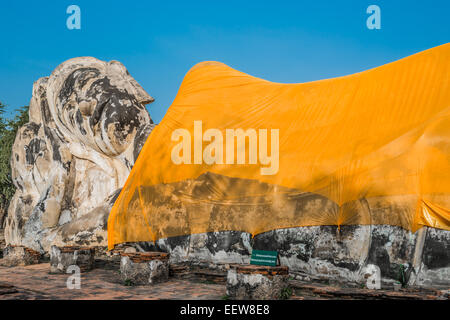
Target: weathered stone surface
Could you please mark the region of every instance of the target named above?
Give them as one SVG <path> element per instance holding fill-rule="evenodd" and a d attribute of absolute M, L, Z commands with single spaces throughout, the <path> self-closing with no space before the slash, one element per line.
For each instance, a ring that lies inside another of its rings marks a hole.
<path fill-rule="evenodd" d="M 154 125 L 144 105 L 154 101 L 129 74 L 123 65 L 117 61 L 105 62 L 89 57 L 70 59 L 57 67 L 51 75 L 35 82 L 29 111 L 30 121 L 19 130 L 13 147 L 11 163 L 13 181 L 17 190 L 11 202 L 5 224 L 6 243 L 25 245 L 41 252 L 49 251 L 51 245 L 106 245 L 106 222 L 111 206 L 130 171 L 144 142 Z"/>
<path fill-rule="evenodd" d="M 121 253 L 120 273 L 121 279 L 125 284 L 136 285 L 141 285 L 152 284 L 167 281 L 169 274 L 169 256 L 167 253 L 155 252 L 137 252 L 133 253 Z"/>
<path fill-rule="evenodd" d="M 95 248 L 74 246 L 69 246 L 59 247 L 52 245 L 50 253 L 50 273 L 66 273 L 68 268 L 71 266 L 76 266 L 80 268 L 80 272 L 86 272 L 91 270 L 94 268 Z"/>
<path fill-rule="evenodd" d="M 442 230 L 430 228 L 427 228 L 424 236 L 423 251 L 415 266 L 415 272 L 411 275 L 410 282 L 411 283 L 423 286 L 427 286 L 440 285 L 450 287 L 450 232 Z"/>
<path fill-rule="evenodd" d="M 377 290 L 381 289 L 381 273 L 380 269 L 377 265 L 369 264 L 363 268 L 362 274 L 364 279 L 366 279 L 366 285 L 368 289 L 373 289 Z"/>
<path fill-rule="evenodd" d="M 28 265 L 37 264 L 40 262 L 41 254 L 35 250 L 21 246 L 8 245 L 3 252 L 3 259 L 0 260 L 0 265 L 9 267 L 20 266 L 24 266 Z"/>
<path fill-rule="evenodd" d="M 399 280 L 399 265 L 407 265 L 406 272 L 411 286 L 449 286 L 450 282 L 449 270 L 450 260 L 442 246 L 450 243 L 450 232 L 431 228 L 423 228 L 414 234 L 399 227 L 389 226 L 342 226 L 339 233 L 337 226 L 319 226 L 282 229 L 256 235 L 253 240 L 248 233 L 236 232 L 213 232 L 158 240 L 155 246 L 151 243 L 140 243 L 136 245 L 147 250 L 163 250 L 171 253 L 171 260 L 175 263 L 187 261 L 194 265 L 199 264 L 211 267 L 215 264 L 238 263 L 249 263 L 252 248 L 264 250 L 275 250 L 279 252 L 281 264 L 289 267 L 292 276 L 302 280 L 330 281 L 337 282 L 366 284 L 363 268 L 369 264 L 377 265 L 381 271 L 382 287 L 391 286 Z M 432 253 L 440 265 L 432 264 L 433 270 L 426 266 L 432 261 L 425 256 L 422 264 L 422 253 Z M 428 241 L 420 240 L 426 236 Z"/>
<path fill-rule="evenodd" d="M 133 247 L 128 247 L 122 252 L 127 253 L 135 253 L 138 251 Z"/>
<path fill-rule="evenodd" d="M 4 232 L 1 228 L 0 231 L 0 259 L 3 258 L 3 251 L 6 246 L 5 240 L 4 237 Z"/>
<path fill-rule="evenodd" d="M 228 270 L 227 279 L 227 294 L 230 298 L 240 300 L 252 299 L 257 300 L 269 300 L 280 299 L 284 290 L 288 289 L 289 285 L 289 276 L 287 267 L 269 267 L 249 265 L 236 265 Z"/>

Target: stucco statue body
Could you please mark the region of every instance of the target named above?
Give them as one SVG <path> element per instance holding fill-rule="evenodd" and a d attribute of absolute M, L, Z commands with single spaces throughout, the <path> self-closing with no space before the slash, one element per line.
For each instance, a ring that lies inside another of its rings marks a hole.
<path fill-rule="evenodd" d="M 153 100 L 131 76 L 123 65 L 118 61 L 104 62 L 88 56 L 69 60 L 57 67 L 51 75 L 35 82 L 29 111 L 30 121 L 19 130 L 13 148 L 11 163 L 13 180 L 17 190 L 11 202 L 5 224 L 5 238 L 7 243 L 24 245 L 42 251 L 48 251 L 50 244 L 64 243 L 100 245 L 106 243 L 106 221 L 116 190 L 122 187 L 148 135 L 154 126 L 145 106 Z"/>

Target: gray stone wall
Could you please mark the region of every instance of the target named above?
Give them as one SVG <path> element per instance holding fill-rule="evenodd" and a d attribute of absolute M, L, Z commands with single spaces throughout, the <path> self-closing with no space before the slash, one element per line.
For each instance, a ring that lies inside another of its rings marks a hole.
<path fill-rule="evenodd" d="M 336 226 L 302 227 L 276 230 L 257 235 L 252 240 L 250 234 L 239 232 L 217 232 L 176 237 L 158 240 L 155 245 L 151 243 L 140 243 L 135 245 L 142 250 L 161 250 L 170 252 L 172 262 L 188 261 L 193 264 L 199 264 L 214 268 L 216 264 L 249 263 L 252 248 L 264 250 L 278 250 L 281 264 L 288 266 L 292 275 L 305 280 L 310 280 L 352 283 L 364 283 L 363 268 L 369 264 L 374 264 L 380 267 L 383 285 L 390 285 L 399 280 L 400 264 L 405 266 L 409 285 L 429 287 L 450 286 L 450 232 L 431 228 L 424 227 L 414 234 L 399 227 L 380 225 L 372 226 L 341 226 L 340 232 Z"/>

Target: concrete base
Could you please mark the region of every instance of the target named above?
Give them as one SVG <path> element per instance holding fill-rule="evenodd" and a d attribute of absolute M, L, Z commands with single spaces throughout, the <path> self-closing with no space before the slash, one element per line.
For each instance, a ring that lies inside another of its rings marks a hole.
<path fill-rule="evenodd" d="M 232 299 L 245 300 L 249 299 L 256 300 L 274 300 L 281 299 L 284 291 L 289 288 L 288 282 L 289 278 L 288 267 L 284 266 L 274 267 L 250 265 L 232 265 L 227 274 L 227 295 Z"/>
<path fill-rule="evenodd" d="M 94 269 L 95 248 L 88 247 L 70 246 L 66 246 L 62 247 L 52 246 L 50 253 L 50 273 L 66 273 L 68 267 L 74 265 L 79 267 L 81 272 L 85 272 Z"/>
<path fill-rule="evenodd" d="M 160 252 L 143 252 L 127 253 L 123 252 L 121 254 L 120 273 L 121 279 L 125 285 L 145 285 L 163 282 L 168 280 L 169 274 L 169 254 Z"/>
<path fill-rule="evenodd" d="M 7 245 L 3 252 L 3 258 L 0 263 L 0 265 L 9 267 L 30 265 L 34 264 L 38 264 L 40 262 L 41 254 L 35 250 L 22 246 Z"/>

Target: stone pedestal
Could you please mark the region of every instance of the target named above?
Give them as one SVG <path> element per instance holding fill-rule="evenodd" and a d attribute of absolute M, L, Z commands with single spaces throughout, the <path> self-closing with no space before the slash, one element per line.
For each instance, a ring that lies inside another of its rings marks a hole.
<path fill-rule="evenodd" d="M 36 264 L 40 263 L 41 254 L 34 250 L 23 246 L 9 245 L 3 250 L 3 258 L 0 265 L 11 267 L 16 266 L 22 266 Z"/>
<path fill-rule="evenodd" d="M 169 254 L 160 252 L 142 252 L 128 253 L 122 252 L 121 254 L 120 273 L 121 279 L 125 285 L 140 285 L 153 284 L 165 281 L 167 281 L 169 274 Z"/>
<path fill-rule="evenodd" d="M 77 266 L 80 268 L 80 272 L 85 272 L 93 269 L 94 265 L 95 252 L 95 248 L 88 247 L 72 246 L 66 246 L 62 247 L 52 246 L 50 253 L 50 273 L 66 273 L 69 266 Z"/>
<path fill-rule="evenodd" d="M 288 268 L 287 266 L 279 266 L 275 267 L 251 265 L 231 265 L 227 275 L 227 295 L 232 299 L 274 300 L 281 299 L 284 291 L 289 288 L 288 279 L 289 279 Z"/>

